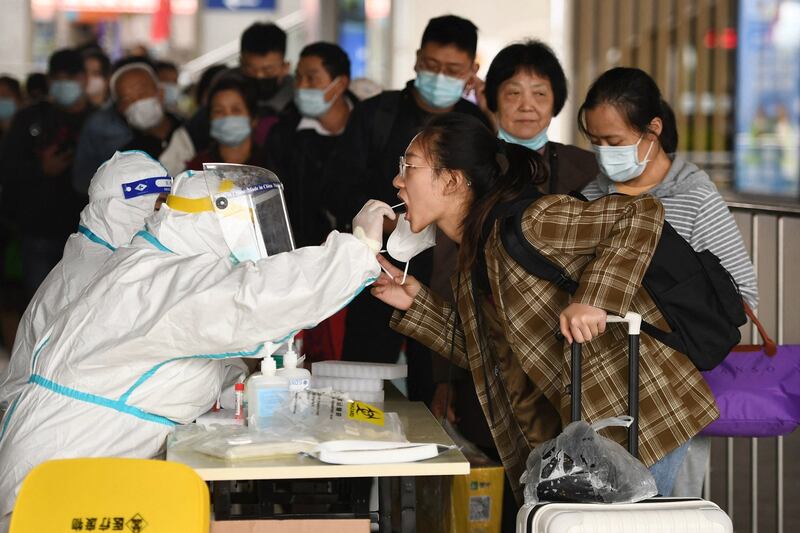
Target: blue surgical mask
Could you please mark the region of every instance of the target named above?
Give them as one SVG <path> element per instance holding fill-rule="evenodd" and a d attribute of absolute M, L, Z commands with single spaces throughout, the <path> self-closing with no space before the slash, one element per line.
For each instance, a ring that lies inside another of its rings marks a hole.
<path fill-rule="evenodd" d="M 74 80 L 56 80 L 51 83 L 49 92 L 54 101 L 59 105 L 63 107 L 68 108 L 75 104 L 83 94 L 83 90 L 79 82 Z"/>
<path fill-rule="evenodd" d="M 595 153 L 601 172 L 614 182 L 627 182 L 641 175 L 644 171 L 649 160 L 647 159 L 653 147 L 654 141 L 651 142 L 643 161 L 638 161 L 638 147 L 643 137 L 642 135 L 635 144 L 623 146 L 607 146 L 591 145 Z"/>
<path fill-rule="evenodd" d="M 322 89 L 303 88 L 295 89 L 294 102 L 303 117 L 318 118 L 324 115 L 331 107 L 335 99 L 328 101 L 325 100 L 325 94 L 336 81 L 335 78 L 326 88 Z"/>
<path fill-rule="evenodd" d="M 5 120 L 9 119 L 13 116 L 16 111 L 16 103 L 14 99 L 8 98 L 0 98 L 0 120 Z"/>
<path fill-rule="evenodd" d="M 532 138 L 526 139 L 515 137 L 510 134 L 501 127 L 500 126 L 497 137 L 509 143 L 520 145 L 535 151 L 540 150 L 548 142 L 547 129 L 549 128 L 546 127 Z"/>
<path fill-rule="evenodd" d="M 238 146 L 250 136 L 251 132 L 250 118 L 242 115 L 233 115 L 212 119 L 211 124 L 210 135 L 221 144 L 225 146 Z"/>
<path fill-rule="evenodd" d="M 427 71 L 419 71 L 415 80 L 414 85 L 422 98 L 431 106 L 437 108 L 446 108 L 452 106 L 461 98 L 466 84 L 466 80 L 452 77 Z"/>

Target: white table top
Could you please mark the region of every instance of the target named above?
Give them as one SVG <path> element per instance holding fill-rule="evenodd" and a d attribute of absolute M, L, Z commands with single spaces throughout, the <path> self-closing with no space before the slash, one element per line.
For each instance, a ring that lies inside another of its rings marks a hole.
<path fill-rule="evenodd" d="M 469 474 L 469 462 L 459 450 L 452 449 L 434 458 L 411 463 L 360 465 L 340 465 L 328 464 L 304 455 L 289 456 L 253 461 L 232 462 L 195 452 L 173 451 L 167 448 L 167 460 L 182 463 L 192 467 L 205 481 L 268 479 L 308 479 L 321 478 L 464 475 Z M 384 404 L 384 411 L 398 413 L 410 442 L 425 442 L 452 445 L 452 441 L 422 402 L 388 401 Z"/>

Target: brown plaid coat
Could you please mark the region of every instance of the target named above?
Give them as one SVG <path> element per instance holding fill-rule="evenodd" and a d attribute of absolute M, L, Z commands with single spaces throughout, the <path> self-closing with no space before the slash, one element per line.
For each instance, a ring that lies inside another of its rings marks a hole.
<path fill-rule="evenodd" d="M 526 238 L 545 256 L 564 267 L 581 284 L 572 301 L 588 304 L 621 316 L 630 310 L 641 313 L 646 320 L 666 328 L 663 317 L 640 284 L 663 227 L 664 211 L 659 201 L 651 197 L 610 196 L 586 203 L 561 194 L 539 198 L 526 211 L 522 225 Z M 554 338 L 560 312 L 570 303 L 569 296 L 549 282 L 531 276 L 506 254 L 496 224 L 484 249 L 493 300 L 511 350 L 530 379 L 542 390 L 551 403 L 560 408 L 562 423 L 569 423 L 570 354 L 567 343 Z M 649 466 L 694 435 L 719 415 L 713 397 L 698 371 L 686 356 L 642 335 L 640 358 L 640 459 Z M 468 274 L 453 279 L 460 325 L 456 328 L 452 362 L 471 371 L 481 404 L 518 502 L 522 500 L 519 479 L 529 453 L 539 442 L 528 442 L 516 419 L 532 420 L 536 412 L 512 414 L 509 394 L 491 354 L 478 352 L 478 330 Z M 627 330 L 624 324 L 608 324 L 606 332 L 583 347 L 583 418 L 589 422 L 627 413 Z M 446 357 L 450 356 L 454 321 L 453 308 L 424 287 L 408 310 L 393 315 L 392 328 L 421 342 Z M 614 428 L 606 434 L 624 445 L 627 439 L 624 429 Z M 493 421 L 488 404 L 491 398 Z"/>

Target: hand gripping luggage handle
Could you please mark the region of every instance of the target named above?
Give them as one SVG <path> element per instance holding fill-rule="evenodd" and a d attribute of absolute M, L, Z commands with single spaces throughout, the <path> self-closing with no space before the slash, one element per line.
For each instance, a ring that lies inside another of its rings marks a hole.
<path fill-rule="evenodd" d="M 629 311 L 624 317 L 610 315 L 606 318 L 607 323 L 628 322 L 629 346 L 629 364 L 628 387 L 629 395 L 628 414 L 634 420 L 628 429 L 628 450 L 633 456 L 638 458 L 638 418 L 639 396 L 639 363 L 638 359 L 639 351 L 640 330 L 642 319 L 641 315 Z M 570 392 L 572 396 L 571 413 L 571 421 L 581 420 L 581 344 L 573 342 L 571 346 L 571 379 Z"/>
<path fill-rule="evenodd" d="M 637 344 L 642 320 L 641 315 L 629 311 L 624 317 L 613 315 L 607 316 L 606 323 L 612 323 L 627 322 L 629 327 L 629 336 L 637 336 Z M 572 384 L 581 384 L 581 345 L 578 343 L 572 343 Z M 576 421 L 581 419 L 581 387 L 574 388 L 571 384 L 572 403 L 571 420 Z M 632 391 L 629 386 L 629 393 Z M 637 416 L 630 414 L 635 418 Z M 636 367 L 638 367 L 638 361 Z"/>

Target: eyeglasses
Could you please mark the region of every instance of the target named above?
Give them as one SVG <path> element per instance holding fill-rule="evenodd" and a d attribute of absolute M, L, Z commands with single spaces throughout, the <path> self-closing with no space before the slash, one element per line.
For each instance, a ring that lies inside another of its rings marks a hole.
<path fill-rule="evenodd" d="M 406 168 L 428 169 L 435 170 L 440 170 L 442 167 L 436 167 L 416 165 L 406 163 L 406 160 L 404 156 L 399 156 L 399 166 L 398 170 L 399 174 L 402 178 L 405 178 L 405 174 Z"/>
<path fill-rule="evenodd" d="M 460 78 L 464 78 L 470 74 L 470 65 L 457 65 L 449 64 L 443 65 L 438 61 L 434 59 L 424 57 L 419 60 L 419 66 L 424 70 L 436 74 L 444 74 L 451 77 Z"/>

